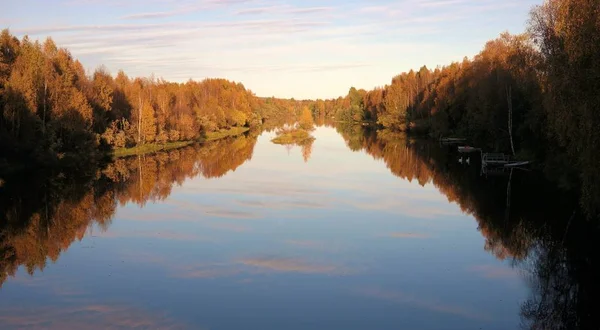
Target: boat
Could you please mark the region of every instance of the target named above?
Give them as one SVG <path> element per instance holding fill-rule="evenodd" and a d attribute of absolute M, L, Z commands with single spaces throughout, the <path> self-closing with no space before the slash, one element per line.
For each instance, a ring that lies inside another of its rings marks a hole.
<path fill-rule="evenodd" d="M 517 167 L 524 166 L 530 164 L 530 161 L 514 161 L 516 162 L 511 162 L 504 164 L 504 167 Z"/>
<path fill-rule="evenodd" d="M 475 152 L 480 150 L 481 149 L 469 146 L 458 146 L 458 152 L 463 153 L 468 153 Z"/>
<path fill-rule="evenodd" d="M 483 153 L 482 156 L 482 165 L 485 166 L 503 166 L 503 165 L 511 163 L 509 154 L 508 156 L 502 153 Z"/>
<path fill-rule="evenodd" d="M 464 138 L 454 138 L 450 137 L 444 138 L 440 137 L 440 142 L 446 144 L 452 144 L 464 142 L 467 140 Z"/>

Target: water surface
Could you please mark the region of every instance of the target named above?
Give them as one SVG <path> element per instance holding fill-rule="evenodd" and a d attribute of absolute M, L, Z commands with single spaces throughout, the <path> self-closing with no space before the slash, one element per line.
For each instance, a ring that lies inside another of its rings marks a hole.
<path fill-rule="evenodd" d="M 481 176 L 476 166 L 460 165 L 440 147 L 410 141 L 404 137 L 358 133 L 362 128 L 348 130 L 320 127 L 314 132 L 315 142 L 306 148 L 272 145 L 273 132 L 258 133 L 165 153 L 122 159 L 109 165 L 91 178 L 73 179 L 65 173 L 53 173 L 50 179 L 24 178 L 0 188 L 4 221 L 0 248 L 3 254 L 0 299 L 0 328 L 55 328 L 299 329 L 515 329 L 523 322 L 523 311 L 531 297 L 531 272 L 521 265 L 529 260 L 534 245 L 507 234 L 516 224 L 499 219 L 523 209 L 511 196 L 519 194 L 520 173 L 495 179 Z M 440 157 L 452 170 L 435 168 Z M 472 176 L 491 186 L 483 189 Z"/>

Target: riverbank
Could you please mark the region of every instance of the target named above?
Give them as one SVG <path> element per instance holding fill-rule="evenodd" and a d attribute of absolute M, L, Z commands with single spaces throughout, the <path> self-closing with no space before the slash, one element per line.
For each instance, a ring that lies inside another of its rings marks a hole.
<path fill-rule="evenodd" d="M 151 153 L 175 149 L 187 146 L 196 143 L 202 143 L 240 135 L 248 131 L 249 127 L 234 127 L 232 128 L 206 133 L 205 137 L 197 140 L 191 140 L 172 142 L 161 144 L 157 143 L 147 144 L 130 148 L 122 148 L 116 149 L 110 154 L 114 158 L 118 158 Z"/>
<path fill-rule="evenodd" d="M 171 142 L 161 144 L 157 143 L 147 144 L 130 148 L 122 148 L 103 152 L 96 149 L 93 153 L 79 154 L 66 154 L 58 160 L 47 161 L 46 159 L 39 159 L 33 158 L 28 155 L 17 155 L 13 157 L 0 157 L 0 178 L 22 172 L 30 171 L 42 168 L 53 169 L 68 169 L 81 170 L 95 166 L 107 158 L 120 158 L 147 154 L 176 149 L 191 145 L 195 143 L 203 143 L 240 135 L 249 131 L 249 127 L 234 127 L 232 128 L 206 133 L 202 139 Z"/>
<path fill-rule="evenodd" d="M 155 152 L 168 150 L 175 149 L 190 145 L 196 141 L 192 140 L 190 141 L 184 141 L 172 142 L 161 144 L 156 144 L 156 143 L 137 146 L 130 148 L 122 148 L 116 149 L 111 153 L 112 157 L 117 158 L 125 157 L 129 156 L 146 154 Z"/>
<path fill-rule="evenodd" d="M 212 141 L 228 137 L 241 135 L 249 131 L 249 127 L 234 127 L 226 130 L 222 130 L 214 132 L 210 132 L 206 134 L 206 138 L 200 142 Z"/>

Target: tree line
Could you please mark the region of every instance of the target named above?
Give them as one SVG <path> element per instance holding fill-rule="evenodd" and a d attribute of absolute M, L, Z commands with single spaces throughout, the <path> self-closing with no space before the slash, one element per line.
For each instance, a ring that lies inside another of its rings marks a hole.
<path fill-rule="evenodd" d="M 425 67 L 395 76 L 388 85 L 368 91 L 351 87 L 347 96 L 329 100 L 287 100 L 257 97 L 241 84 L 221 79 L 209 79 L 199 82 L 173 83 L 157 78 L 131 78 L 121 71 L 114 77 L 102 68 L 87 76 L 82 65 L 65 49 L 58 48 L 50 38 L 42 43 L 24 38 L 20 41 L 5 30 L 0 35 L 0 153 L 6 157 L 29 156 L 44 162 L 54 162 L 79 155 L 90 156 L 104 150 L 154 143 L 164 143 L 200 139 L 208 132 L 242 126 L 271 129 L 297 120 L 304 107 L 309 107 L 319 122 L 332 118 L 346 122 L 372 121 L 390 130 L 420 132 L 436 137 L 450 135 L 468 137 L 480 147 L 517 154 L 523 158 L 551 160 L 575 165 L 594 195 L 600 195 L 600 178 L 595 168 L 600 162 L 599 106 L 600 70 L 600 4 L 593 0 L 549 0 L 531 10 L 528 33 L 518 35 L 504 34 L 486 44 L 482 51 L 474 57 L 433 69 Z"/>
<path fill-rule="evenodd" d="M 471 59 L 466 57 L 461 61 L 433 69 L 423 66 L 417 71 L 412 70 L 393 77 L 391 84 L 368 91 L 351 88 L 346 97 L 330 100 L 316 100 L 313 111 L 317 114 L 349 121 L 373 121 L 385 128 L 402 131 L 406 130 L 426 132 L 435 137 L 453 135 L 468 137 L 484 146 L 506 151 L 535 149 L 541 142 L 553 144 L 579 156 L 583 152 L 587 153 L 579 161 L 599 163 L 598 152 L 582 147 L 599 143 L 600 135 L 597 128 L 600 124 L 600 96 L 597 92 L 600 85 L 600 2 L 593 0 L 549 0 L 531 10 L 527 33 L 516 35 L 504 33 L 498 38 L 487 42 L 482 51 Z"/>
<path fill-rule="evenodd" d="M 393 77 L 391 84 L 368 91 L 351 88 L 345 97 L 331 100 L 317 100 L 312 107 L 316 115 L 348 122 L 370 121 L 389 130 L 428 134 L 433 137 L 454 136 L 467 138 L 479 148 L 513 154 L 520 158 L 538 161 L 554 177 L 559 171 L 562 178 L 557 181 L 567 185 L 578 180 L 581 185 L 582 202 L 600 211 L 600 129 L 600 92 L 600 12 L 600 2 L 593 0 L 549 0 L 531 9 L 527 32 L 519 35 L 504 33 L 497 38 L 486 43 L 482 51 L 471 59 L 465 57 L 462 61 L 433 69 L 423 66 L 417 71 L 412 70 Z"/>
<path fill-rule="evenodd" d="M 113 77 L 103 66 L 88 75 L 80 62 L 73 58 L 67 49 L 57 47 L 50 37 L 43 42 L 32 41 L 26 36 L 20 40 L 5 29 L 0 34 L 0 153 L 4 158 L 0 164 L 7 159 L 18 159 L 42 163 L 57 163 L 65 160 L 97 156 L 108 150 L 156 143 L 161 144 L 172 142 L 202 139 L 207 133 L 237 127 L 256 127 L 268 121 L 273 122 L 293 120 L 307 101 L 285 100 L 270 98 L 259 98 L 241 84 L 221 79 L 206 79 L 200 82 L 191 80 L 184 83 L 175 83 L 152 77 L 147 78 L 129 77 L 121 70 Z"/>

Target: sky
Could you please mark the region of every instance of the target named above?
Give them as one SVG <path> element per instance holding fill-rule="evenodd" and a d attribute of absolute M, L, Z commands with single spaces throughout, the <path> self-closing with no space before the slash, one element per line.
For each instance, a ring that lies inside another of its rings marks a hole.
<path fill-rule="evenodd" d="M 122 68 L 129 76 L 156 76 L 171 81 L 184 82 L 190 79 L 223 78 L 239 82 L 258 95 L 302 99 L 331 98 L 346 95 L 350 87 L 370 89 L 388 84 L 394 75 L 426 65 L 431 68 L 476 55 L 488 40 L 495 39 L 501 32 L 521 33 L 525 31 L 528 14 L 532 6 L 541 4 L 541 0 L 306 0 L 53 0 L 0 0 L 11 2 L 0 13 L 0 28 L 9 28 L 11 33 L 19 37 L 26 35 L 33 39 L 44 39 L 50 35 L 59 46 L 68 48 L 90 73 L 102 64 L 114 75 Z"/>

